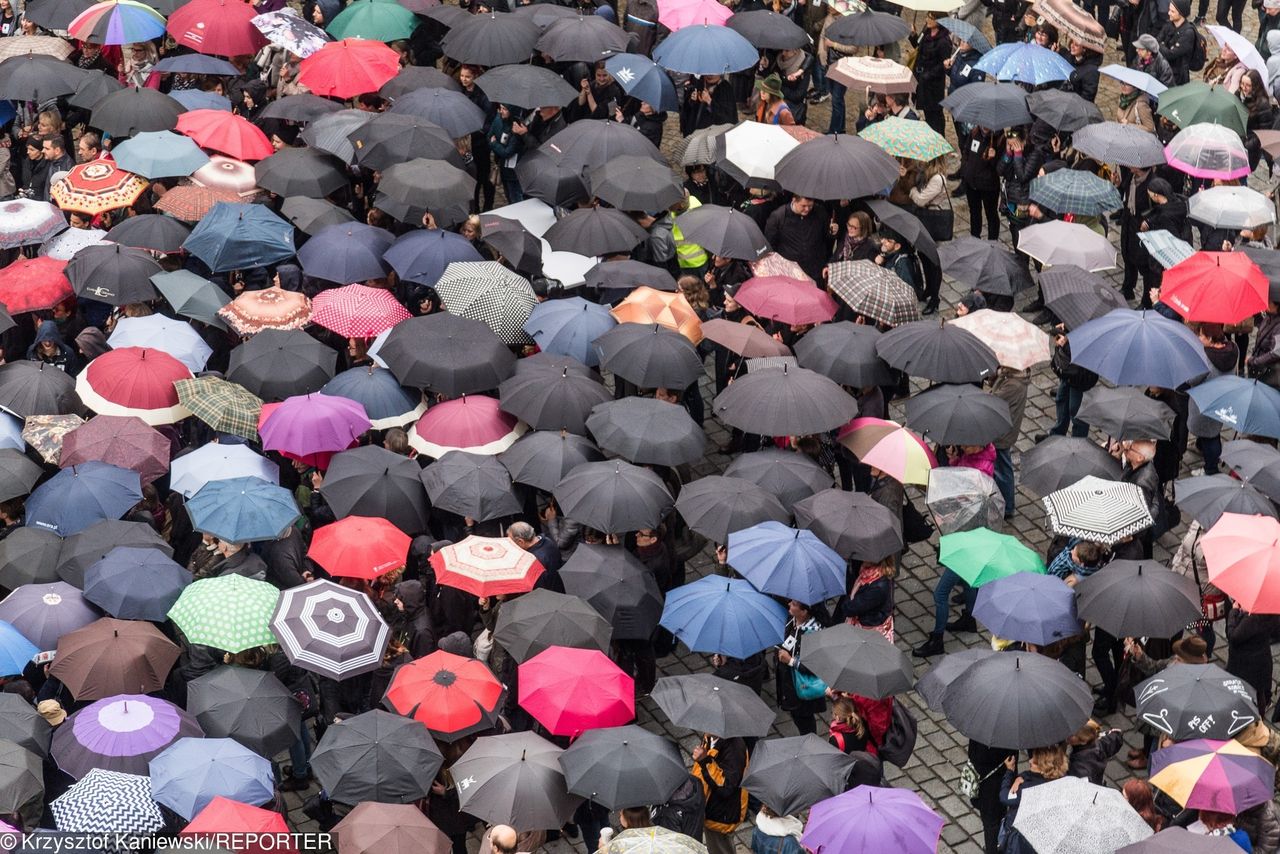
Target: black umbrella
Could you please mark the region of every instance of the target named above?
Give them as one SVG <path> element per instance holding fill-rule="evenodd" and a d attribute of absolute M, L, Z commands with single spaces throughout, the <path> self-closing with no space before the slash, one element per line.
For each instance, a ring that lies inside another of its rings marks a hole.
<path fill-rule="evenodd" d="M 1174 572 L 1153 561 L 1114 560 L 1076 584 L 1077 610 L 1080 619 L 1096 625 L 1116 637 L 1171 637 L 1202 616 L 1199 587 L 1193 579 Z"/>
<path fill-rule="evenodd" d="M 178 116 L 186 112 L 185 108 L 174 99 L 153 89 L 135 86 L 106 94 L 93 105 L 89 124 L 119 139 L 145 132 L 172 130 L 176 127 Z"/>
<path fill-rule="evenodd" d="M 629 551 L 623 547 L 580 543 L 558 572 L 568 594 L 582 598 L 612 626 L 612 640 L 648 640 L 659 623 L 664 600 L 655 575 Z"/>
<path fill-rule="evenodd" d="M 869 10 L 837 18 L 829 27 L 827 35 L 834 43 L 852 46 L 875 46 L 892 44 L 906 38 L 910 31 L 910 27 L 900 15 Z"/>
<path fill-rule="evenodd" d="M 571 205 L 589 196 L 581 169 L 558 154 L 539 149 L 521 155 L 516 167 L 517 177 L 526 196 L 538 199 L 554 207 Z"/>
<path fill-rule="evenodd" d="M 685 239 L 703 247 L 706 251 L 722 257 L 748 261 L 754 261 L 770 251 L 770 246 L 756 222 L 745 214 L 730 207 L 704 204 L 679 216 L 676 223 Z"/>
<path fill-rule="evenodd" d="M 437 774 L 443 765 L 443 757 L 426 728 L 415 719 L 375 709 L 341 721 L 327 728 L 311 758 L 311 765 L 327 796 L 337 802 L 352 805 L 367 801 L 396 804 L 408 803 L 427 797 Z"/>
<path fill-rule="evenodd" d="M 61 580 L 57 570 L 59 554 L 64 540 L 54 532 L 40 528 L 22 526 L 15 529 L 0 543 L 0 586 L 13 590 L 25 584 L 45 584 Z"/>
<path fill-rule="evenodd" d="M 261 331 L 231 351 L 226 377 L 266 401 L 279 401 L 291 396 L 318 392 L 335 374 L 337 353 L 301 330 L 282 330 L 269 328 Z"/>
<path fill-rule="evenodd" d="M 423 203 L 424 199 L 419 199 L 417 203 L 407 203 L 393 198 L 379 191 L 374 200 L 374 206 L 399 222 L 416 228 L 424 222 L 427 213 L 431 213 L 438 228 L 452 228 L 466 220 L 469 215 L 467 204 L 457 204 L 448 206 L 429 208 Z"/>
<path fill-rule="evenodd" d="M 7 816 L 22 816 L 25 823 L 34 824 L 40 815 L 44 792 L 41 757 L 12 742 L 0 741 L 0 810 Z"/>
<path fill-rule="evenodd" d="M 1174 484 L 1175 502 L 1179 509 L 1199 522 L 1204 529 L 1212 527 L 1224 513 L 1277 517 L 1276 507 L 1269 499 L 1251 485 L 1226 474 L 1214 474 L 1178 479 Z"/>
<path fill-rule="evenodd" d="M 509 473 L 495 457 L 456 451 L 449 451 L 422 471 L 421 478 L 432 504 L 437 508 L 479 521 L 484 521 L 520 513 L 523 506 L 512 490 L 512 484 Z"/>
<path fill-rule="evenodd" d="M 122 90 L 125 86 L 113 76 L 108 75 L 99 70 L 94 69 L 85 71 L 81 76 L 75 92 L 68 98 L 68 102 L 73 106 L 88 110 L 92 109 L 96 103 L 112 93 Z M 30 10 L 32 4 L 28 4 L 27 9 Z"/>
<path fill-rule="evenodd" d="M 0 697 L 0 740 L 11 742 L 39 756 L 48 756 L 53 727 L 37 712 L 35 707 L 18 694 L 2 693 Z"/>
<path fill-rule="evenodd" d="M 552 490 L 561 512 L 566 516 L 598 531 L 617 534 L 656 527 L 673 505 L 673 499 L 661 479 L 651 471 L 619 460 L 586 463 L 577 466 Z"/>
<path fill-rule="evenodd" d="M 371 445 L 340 452 L 332 458 L 320 491 L 322 497 L 337 517 L 356 516 L 385 518 L 407 534 L 415 535 L 426 531 L 428 515 L 427 495 L 419 476 L 421 468 L 415 461 L 376 445 Z"/>
<path fill-rule="evenodd" d="M 1038 495 L 1044 496 L 1078 482 L 1082 477 L 1092 476 L 1108 480 L 1119 480 L 1121 467 L 1118 461 L 1095 443 L 1086 438 L 1061 436 L 1050 436 L 1022 454 L 1021 477 L 1023 485 Z"/>
<path fill-rule="evenodd" d="M 643 155 L 622 155 L 590 171 L 588 178 L 589 188 L 593 195 L 616 208 L 627 211 L 663 212 L 684 198 L 684 188 L 669 167 Z"/>
<path fill-rule="evenodd" d="M 459 62 L 489 67 L 526 63 L 533 53 L 539 37 L 539 30 L 528 18 L 501 12 L 490 12 L 489 14 L 473 15 L 454 25 L 439 44 L 446 56 Z"/>
<path fill-rule="evenodd" d="M 41 477 L 42 468 L 21 452 L 10 448 L 0 449 L 0 501 L 6 501 L 29 494 L 35 483 Z"/>
<path fill-rule="evenodd" d="M 533 431 L 522 437 L 498 457 L 510 472 L 514 482 L 526 484 L 549 493 L 574 467 L 583 463 L 603 460 L 604 456 L 588 438 L 563 431 Z"/>
<path fill-rule="evenodd" d="M 558 757 L 569 792 L 586 798 L 611 810 L 665 803 L 689 777 L 677 746 L 669 740 L 635 725 L 588 730 Z"/>
<path fill-rule="evenodd" d="M 311 147 L 291 148 L 283 149 L 254 164 L 255 178 L 258 186 L 280 196 L 301 196 L 314 199 L 322 199 L 347 185 L 347 177 L 344 172 L 344 163 L 331 155 Z"/>
<path fill-rule="evenodd" d="M 886 363 L 912 376 L 943 383 L 963 383 L 976 382 L 995 375 L 999 365 L 994 353 L 981 339 L 964 329 L 936 320 L 922 320 L 904 324 L 887 332 L 877 341 L 876 352 Z"/>
<path fill-rule="evenodd" d="M 1034 92 L 1027 96 L 1027 105 L 1032 115 L 1041 120 L 1057 131 L 1071 133 L 1089 124 L 1103 121 L 1104 117 L 1097 106 L 1076 93 L 1059 90 L 1043 90 Z"/>
<path fill-rule="evenodd" d="M 405 386 L 428 388 L 451 397 L 494 389 L 514 372 L 515 357 L 487 325 L 443 311 L 398 323 L 391 331 L 379 351 L 379 356 Z"/>
<path fill-rule="evenodd" d="M 175 218 L 160 214 L 140 214 L 123 220 L 107 232 L 103 239 L 128 247 L 165 253 L 178 252 L 191 232 L 190 228 Z"/>
<path fill-rule="evenodd" d="M 1012 749 L 1026 749 L 1061 742 L 1071 736 L 1090 718 L 1093 700 L 1088 684 L 1060 662 L 1038 654 L 1019 652 L 1008 652 L 994 655 L 967 668 L 949 687 L 943 696 L 942 707 L 947 719 L 964 736 L 987 745 L 1000 745 Z"/>
<path fill-rule="evenodd" d="M 742 786 L 778 815 L 792 815 L 845 791 L 849 774 L 857 760 L 814 733 L 799 736 L 766 740 L 757 743 L 752 752 L 748 771 L 742 781 Z"/>
<path fill-rule="evenodd" d="M 1261 492 L 1273 500 L 1280 500 L 1280 451 L 1259 442 L 1238 439 L 1225 443 L 1222 452 L 1222 460 L 1234 472 Z"/>
<path fill-rule="evenodd" d="M 1197 739 L 1231 739 L 1260 719 L 1250 684 L 1213 664 L 1180 663 L 1173 667 L 1168 667 L 1134 687 L 1136 714 L 1137 719 L 1177 741 Z"/>
<path fill-rule="evenodd" d="M 1027 93 L 1020 84 L 1009 82 L 991 85 L 959 87 L 941 101 L 941 106 L 950 111 L 953 119 L 991 129 L 1000 129 L 1030 124 L 1032 117 L 1027 106 Z"/>
<path fill-rule="evenodd" d="M 463 167 L 464 163 L 453 141 L 442 128 L 417 117 L 383 113 L 363 124 L 348 136 L 355 149 L 355 159 L 360 166 L 373 170 L 385 170 L 397 164 L 420 158 L 443 161 L 456 167 Z"/>
<path fill-rule="evenodd" d="M 775 719 L 775 712 L 747 685 L 726 680 L 707 673 L 663 677 L 658 679 L 650 697 L 675 725 L 725 738 L 740 737 L 762 737 L 767 734 Z"/>
<path fill-rule="evenodd" d="M 601 367 L 629 382 L 642 388 L 684 389 L 700 377 L 704 370 L 701 358 L 694 346 L 686 337 L 657 324 L 622 323 L 595 340 L 595 345 L 600 355 Z"/>
<path fill-rule="evenodd" d="M 766 436 L 802 436 L 826 432 L 846 424 L 857 415 L 857 403 L 844 389 L 823 375 L 801 368 L 784 367 L 752 371 L 744 376 L 740 376 L 713 400 L 714 414 L 724 422 L 745 432 Z"/>
<path fill-rule="evenodd" d="M 563 750 L 532 732 L 517 732 L 506 735 L 481 737 L 452 765 L 451 772 L 456 780 L 470 782 L 466 787 L 458 786 L 461 811 L 492 824 L 505 823 L 527 830 L 559 828 L 569 820 L 582 799 L 567 792 L 565 779 L 558 761 Z"/>
<path fill-rule="evenodd" d="M 924 674 L 918 680 L 915 689 L 930 710 L 941 712 L 943 698 L 948 687 L 969 667 L 978 662 L 998 653 L 988 647 L 977 647 L 945 655 Z"/>
<path fill-rule="evenodd" d="M 541 151 L 560 152 L 565 164 L 576 168 L 581 172 L 586 172 L 624 155 L 646 156 L 665 165 L 667 160 L 654 145 L 634 127 L 608 119 L 576 121 L 554 135 L 540 147 Z"/>
<path fill-rule="evenodd" d="M 411 115 L 438 125 L 454 138 L 465 136 L 485 128 L 484 113 L 465 94 L 445 89 L 432 88 L 414 91 L 396 100 L 389 112 L 393 114 Z"/>
<path fill-rule="evenodd" d="M 313 234 L 329 225 L 355 222 L 355 218 L 348 211 L 322 199 L 314 199 L 301 196 L 293 196 L 284 200 L 281 213 L 302 232 L 309 235 Z"/>
<path fill-rule="evenodd" d="M 942 385 L 908 398 L 905 409 L 907 424 L 933 443 L 940 445 L 985 445 L 1010 430 L 1012 423 L 1008 403 L 995 395 L 968 384 L 958 385 Z"/>
<path fill-rule="evenodd" d="M 586 272 L 584 284 L 588 287 L 603 290 L 620 290 L 627 292 L 637 287 L 646 286 L 662 291 L 673 292 L 677 290 L 676 282 L 669 272 L 661 268 L 634 260 L 617 260 L 598 263 Z"/>
<path fill-rule="evenodd" d="M 531 19 L 541 32 L 562 18 L 578 17 L 579 13 L 574 8 L 546 3 L 531 3 L 524 5 L 517 5 L 512 13 Z"/>
<path fill-rule="evenodd" d="M 803 454 L 773 448 L 744 454 L 734 459 L 724 471 L 724 476 L 745 479 L 762 487 L 775 496 L 784 507 L 792 506 L 797 502 L 819 491 L 833 486 L 832 475 Z"/>
<path fill-rule="evenodd" d="M 378 187 L 379 191 L 392 199 L 411 205 L 419 205 L 425 208 L 444 207 L 466 203 L 473 195 L 475 183 L 473 178 L 457 166 L 438 160 L 429 160 L 420 158 L 394 164 L 382 172 Z"/>
<path fill-rule="evenodd" d="M 888 384 L 894 382 L 892 371 L 876 353 L 876 343 L 882 333 L 874 326 L 842 321 L 820 324 L 803 335 L 793 347 L 800 366 L 819 373 L 842 385 L 858 388 L 864 388 Z"/>
<path fill-rule="evenodd" d="M 258 115 L 262 118 L 271 118 L 305 124 L 325 115 L 338 112 L 343 109 L 343 103 L 308 93 L 302 93 L 286 96 L 269 102 Z"/>
<path fill-rule="evenodd" d="M 1242 251 L 1259 267 L 1270 282 L 1269 293 L 1269 298 L 1273 301 L 1280 299 L 1280 251 L 1259 246 L 1243 245 L 1238 246 L 1238 251 Z"/>
<path fill-rule="evenodd" d="M 743 530 L 764 521 L 789 522 L 790 514 L 777 498 L 761 486 L 746 479 L 717 475 L 711 475 L 691 482 L 682 488 L 675 506 L 690 528 L 717 543 L 726 543 L 731 532 Z"/>
<path fill-rule="evenodd" d="M 25 5 L 23 12 L 25 18 L 48 30 L 66 30 L 73 19 L 93 5 L 92 0 L 33 0 Z"/>
<path fill-rule="evenodd" d="M 854 199 L 879 193 L 899 179 L 899 166 L 896 160 L 874 144 L 855 136 L 831 135 L 816 138 L 794 148 L 781 158 L 775 168 L 775 177 L 782 188 L 799 195 L 819 200 Z"/>
<path fill-rule="evenodd" d="M 501 605 L 494 631 L 494 639 L 518 662 L 522 663 L 553 646 L 608 651 L 612 630 L 609 622 L 581 598 L 544 589 L 537 589 Z"/>
<path fill-rule="evenodd" d="M 244 667 L 222 665 L 188 682 L 186 711 L 195 716 L 206 736 L 213 738 L 231 738 L 261 756 L 274 756 L 289 748 L 297 741 L 301 728 L 301 707 L 293 695 L 273 673 Z"/>
<path fill-rule="evenodd" d="M 725 25 L 737 32 L 758 48 L 768 50 L 796 49 L 805 48 L 811 44 L 811 40 L 805 30 L 788 17 L 770 9 L 757 9 L 749 11 L 736 13 L 729 18 Z"/>
<path fill-rule="evenodd" d="M 959 282 L 989 294 L 1011 296 L 1034 285 L 1024 262 L 997 241 L 985 240 L 965 235 L 944 243 L 938 250 L 940 263 L 947 275 Z"/>
<path fill-rule="evenodd" d="M 803 665 L 820 678 L 832 689 L 879 699 L 909 690 L 914 681 L 911 660 L 877 631 L 848 624 L 839 624 L 804 637 Z"/>
<path fill-rule="evenodd" d="M 683 406 L 652 398 L 628 397 L 596 404 L 586 422 L 586 426 L 602 450 L 641 465 L 675 466 L 694 463 L 703 457 L 707 439 L 701 426 L 694 421 Z"/>
<path fill-rule="evenodd" d="M 579 435 L 587 435 L 587 417 L 595 406 L 613 399 L 612 393 L 595 378 L 565 369 L 558 373 L 547 371 L 536 371 L 514 376 L 504 381 L 499 387 L 502 410 L 512 414 L 536 430 L 560 430 Z"/>
<path fill-rule="evenodd" d="M 542 257 L 542 247 L 541 240 L 530 232 L 518 221 L 491 214 L 481 215 L 481 240 L 492 249 L 501 255 L 515 270 L 530 275 L 541 273 Z"/>
<path fill-rule="evenodd" d="M 631 217 L 619 210 L 599 207 L 577 209 L 560 219 L 545 232 L 543 236 L 554 250 L 571 252 L 588 257 L 630 252 L 634 247 L 646 239 L 647 233 Z"/>
<path fill-rule="evenodd" d="M 1046 306 L 1064 323 L 1068 330 L 1072 330 L 1117 308 L 1128 308 L 1128 303 L 1116 289 L 1096 274 L 1073 265 L 1058 265 L 1041 272 L 1039 279 Z"/>
<path fill-rule="evenodd" d="M 22 418 L 37 415 L 66 414 L 76 412 L 82 408 L 75 391 L 75 380 L 64 372 L 44 362 L 22 360 L 0 365 L 0 406 Z"/>
<path fill-rule="evenodd" d="M 1097 386 L 1085 393 L 1077 418 L 1099 429 L 1111 437 L 1121 439 L 1164 439 L 1169 437 L 1175 414 L 1169 406 L 1148 396 L 1140 389 L 1128 387 L 1114 388 Z"/>
<path fill-rule="evenodd" d="M 936 265 L 940 265 L 938 245 L 920 219 L 913 214 L 885 200 L 876 199 L 868 202 L 867 206 L 879 222 L 902 238 L 909 245 L 915 248 L 918 253 L 932 261 Z"/>
<path fill-rule="evenodd" d="M 351 109 L 345 109 L 319 116 L 299 134 L 299 138 L 309 146 L 320 151 L 331 154 L 346 164 L 351 164 L 355 158 L 355 148 L 350 136 L 370 121 L 373 114 L 361 110 Z"/>
<path fill-rule="evenodd" d="M 77 251 L 65 268 L 64 273 L 79 296 L 118 306 L 155 300 L 159 296 L 150 280 L 151 276 L 165 272 L 151 255 L 141 250 L 118 245 L 91 245 Z"/>
<path fill-rule="evenodd" d="M 629 44 L 629 36 L 619 26 L 596 15 L 562 17 L 547 27 L 536 43 L 536 48 L 539 52 L 550 56 L 553 62 L 574 62 L 593 63 L 601 61 L 611 55 L 625 52 Z"/>
<path fill-rule="evenodd" d="M 794 504 L 797 527 L 809 529 L 821 540 L 846 559 L 875 562 L 902 551 L 903 541 L 900 518 L 866 494 L 828 488 Z"/>
<path fill-rule="evenodd" d="M 393 100 L 415 90 L 427 88 L 441 88 L 461 92 L 461 86 L 456 79 L 434 67 L 409 65 L 401 68 L 399 72 L 379 89 L 379 93 L 382 97 Z"/>
<path fill-rule="evenodd" d="M 0 98 L 12 100 L 28 100 L 42 102 L 75 92 L 84 75 L 78 67 L 49 56 L 34 54 L 27 54 L 11 57 L 0 63 Z"/>
<path fill-rule="evenodd" d="M 95 563 L 101 560 L 114 549 L 121 546 L 158 549 L 168 557 L 172 557 L 172 547 L 161 538 L 148 523 L 117 520 L 103 520 L 63 540 L 58 559 L 57 573 L 60 579 L 78 588 L 83 588 L 85 571 Z"/>

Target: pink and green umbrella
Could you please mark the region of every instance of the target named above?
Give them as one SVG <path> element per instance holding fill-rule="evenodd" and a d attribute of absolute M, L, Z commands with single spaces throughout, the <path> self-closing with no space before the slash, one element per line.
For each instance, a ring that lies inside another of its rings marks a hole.
<path fill-rule="evenodd" d="M 839 440 L 864 463 L 879 469 L 903 484 L 927 485 L 929 473 L 937 464 L 937 459 L 920 437 L 893 421 L 868 417 L 858 417 L 839 430 Z"/>
<path fill-rule="evenodd" d="M 166 22 L 164 17 L 152 7 L 135 0 L 106 0 L 90 7 L 75 17 L 68 26 L 68 32 L 73 38 L 98 44 L 117 45 L 145 42 L 164 35 Z"/>
<path fill-rule="evenodd" d="M 1225 741 L 1202 739 L 1177 743 L 1152 754 L 1150 784 L 1164 792 L 1181 805 L 1188 808 L 1209 810 L 1235 815 L 1271 799 L 1274 789 L 1275 767 L 1257 754 L 1234 740 Z"/>

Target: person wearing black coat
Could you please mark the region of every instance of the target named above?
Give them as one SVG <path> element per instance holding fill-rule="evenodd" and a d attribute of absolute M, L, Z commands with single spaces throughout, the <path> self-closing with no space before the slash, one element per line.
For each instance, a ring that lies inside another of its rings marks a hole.
<path fill-rule="evenodd" d="M 961 143 L 961 154 L 962 158 L 959 173 L 970 213 L 970 232 L 972 237 L 981 238 L 984 216 L 986 220 L 987 240 L 998 240 L 1000 230 L 999 217 L 1000 178 L 997 166 L 1004 141 L 1001 134 L 975 125 Z"/>
<path fill-rule="evenodd" d="M 1254 690 L 1259 712 L 1264 716 L 1272 698 L 1272 684 L 1271 671 L 1272 659 L 1270 647 L 1271 639 L 1280 627 L 1280 615 L 1264 614 L 1251 614 L 1237 604 L 1228 615 L 1226 621 L 1227 654 L 1226 671 L 1247 683 Z"/>
<path fill-rule="evenodd" d="M 1170 0 L 1168 12 L 1168 20 L 1161 29 L 1158 36 L 1161 53 L 1173 69 L 1175 84 L 1180 85 L 1189 82 L 1191 61 L 1197 37 L 1195 26 L 1188 18 L 1190 11 L 1190 0 Z"/>
<path fill-rule="evenodd" d="M 437 635 L 430 611 L 427 606 L 425 586 L 419 581 L 403 581 L 395 586 L 395 603 L 398 613 L 393 627 L 402 644 L 415 659 L 429 654 L 437 649 Z"/>
<path fill-rule="evenodd" d="M 731 84 L 719 75 L 705 75 L 699 79 L 692 80 L 687 89 L 680 110 L 680 127 L 682 136 L 687 136 L 696 130 L 719 124 L 736 124 L 738 120 L 737 108 Z"/>
<path fill-rule="evenodd" d="M 1101 54 L 1072 38 L 1066 50 L 1062 52 L 1066 60 L 1072 65 L 1073 69 L 1070 77 L 1063 86 L 1064 90 L 1071 91 L 1092 103 L 1096 98 L 1099 85 L 1099 71 L 1103 58 Z"/>
<path fill-rule="evenodd" d="M 924 32 L 913 32 L 909 37 L 910 44 L 917 49 L 916 61 L 912 69 L 917 79 L 915 98 L 916 104 L 923 112 L 926 123 L 939 134 L 945 133 L 945 119 L 941 102 L 945 96 L 945 87 L 947 79 L 946 61 L 950 58 L 952 51 L 949 33 L 938 24 L 938 13 L 929 12 L 926 17 Z"/>
<path fill-rule="evenodd" d="M 1004 748 L 992 747 L 970 740 L 967 747 L 968 759 L 973 766 L 979 781 L 978 794 L 970 801 L 978 810 L 983 827 L 984 845 L 984 854 L 999 854 L 999 830 L 1006 810 L 1000 799 L 1006 760 L 1017 757 L 1016 751 Z"/>
<path fill-rule="evenodd" d="M 821 623 L 810 611 L 810 606 L 791 600 L 788 606 L 789 619 L 786 625 L 784 640 L 777 652 L 777 665 L 775 669 L 775 683 L 779 708 L 788 712 L 801 735 L 816 733 L 816 716 L 826 710 L 825 696 L 820 696 L 815 699 L 803 699 L 798 696 L 795 684 L 795 675 L 798 667 L 803 675 L 809 675 L 808 671 L 803 669 L 802 636 L 822 629 Z"/>
<path fill-rule="evenodd" d="M 800 265 L 808 276 L 815 281 L 822 281 L 822 271 L 829 256 L 831 242 L 828 227 L 829 220 L 824 207 L 813 200 L 795 196 L 789 203 L 774 210 L 765 223 L 764 234 L 769 243 L 778 254 Z"/>

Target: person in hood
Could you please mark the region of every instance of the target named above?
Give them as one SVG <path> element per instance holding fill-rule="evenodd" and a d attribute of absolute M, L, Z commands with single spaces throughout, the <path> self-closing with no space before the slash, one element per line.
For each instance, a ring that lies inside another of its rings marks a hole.
<path fill-rule="evenodd" d="M 218 539 L 216 549 L 222 559 L 211 566 L 209 572 L 210 577 L 222 577 L 232 575 L 237 575 L 257 581 L 266 581 L 267 564 L 242 543 L 233 543 Z"/>
<path fill-rule="evenodd" d="M 111 350 L 103 332 L 97 327 L 89 326 L 80 331 L 75 338 L 76 349 L 86 363 Z"/>
<path fill-rule="evenodd" d="M 55 322 L 51 320 L 43 320 L 38 328 L 36 338 L 26 354 L 28 359 L 50 365 L 72 375 L 77 374 L 83 366 L 83 361 L 73 348 L 66 344 Z"/>
<path fill-rule="evenodd" d="M 394 628 L 405 647 L 415 659 L 429 654 L 437 648 L 435 627 L 430 612 L 426 606 L 426 591 L 421 581 L 403 581 L 396 585 L 394 603 L 398 613 Z"/>

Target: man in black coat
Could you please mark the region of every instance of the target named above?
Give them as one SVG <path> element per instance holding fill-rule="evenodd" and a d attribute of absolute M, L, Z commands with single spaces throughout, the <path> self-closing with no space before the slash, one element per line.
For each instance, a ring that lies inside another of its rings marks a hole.
<path fill-rule="evenodd" d="M 1188 18 L 1190 11 L 1190 0 L 1171 0 L 1168 11 L 1168 21 L 1162 29 L 1159 38 L 1161 54 L 1168 62 L 1173 70 L 1175 85 L 1181 85 L 1189 82 L 1190 66 L 1197 36 L 1194 25 Z"/>
<path fill-rule="evenodd" d="M 822 281 L 822 271 L 830 254 L 830 238 L 826 211 L 812 199 L 801 196 L 794 196 L 789 203 L 778 208 L 769 216 L 764 229 L 765 235 L 771 246 L 782 256 L 800 265 L 815 282 Z"/>

